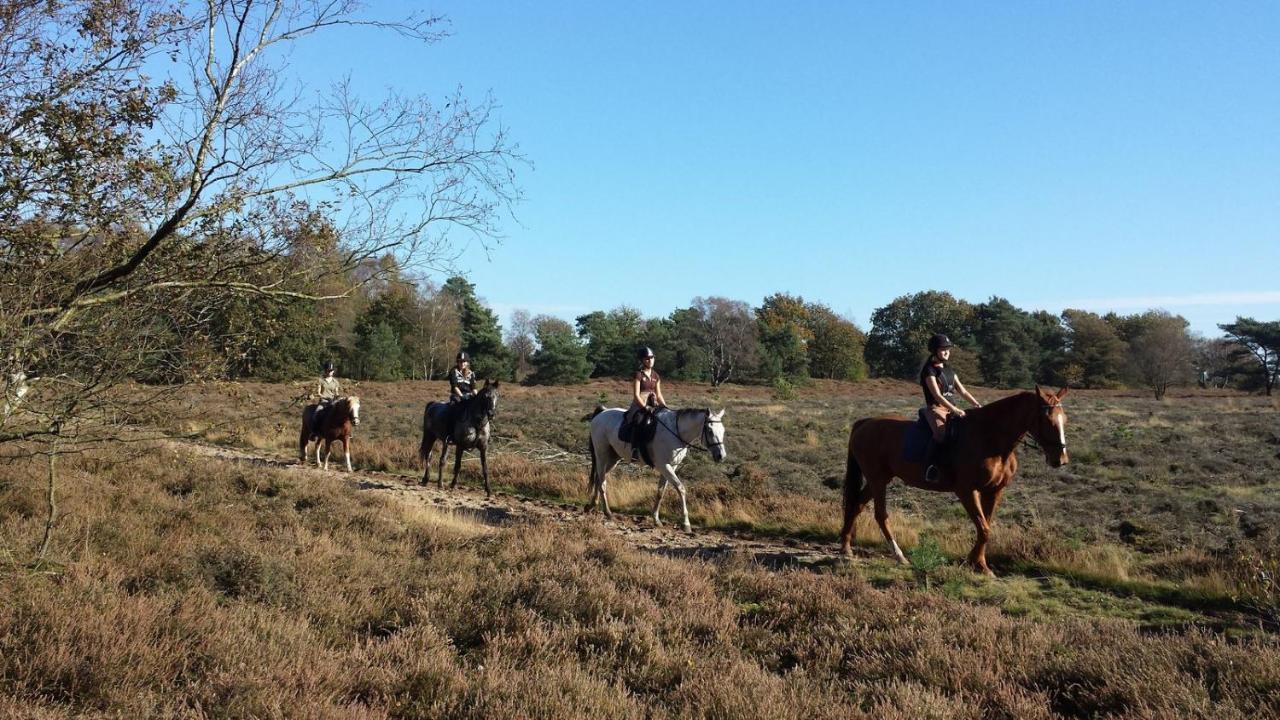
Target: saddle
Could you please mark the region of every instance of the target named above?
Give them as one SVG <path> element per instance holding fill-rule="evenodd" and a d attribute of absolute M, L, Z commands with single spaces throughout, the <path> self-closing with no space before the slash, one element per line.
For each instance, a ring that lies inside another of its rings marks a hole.
<path fill-rule="evenodd" d="M 650 446 L 656 434 L 657 424 L 656 416 L 651 408 L 642 408 L 637 410 L 633 409 L 626 413 L 618 434 L 621 441 L 632 444 L 633 460 L 642 458 L 647 466 L 654 467 L 654 463 L 651 455 Z"/>
<path fill-rule="evenodd" d="M 928 408 L 921 408 L 918 412 L 917 419 L 905 433 L 903 444 L 903 460 L 911 463 L 924 464 L 933 456 L 935 444 L 932 431 L 926 414 Z M 950 461 L 950 450 L 956 447 L 961 434 L 964 419 L 953 415 L 948 417 L 944 430 L 944 439 L 940 446 L 942 454 L 940 458 L 944 463 Z"/>

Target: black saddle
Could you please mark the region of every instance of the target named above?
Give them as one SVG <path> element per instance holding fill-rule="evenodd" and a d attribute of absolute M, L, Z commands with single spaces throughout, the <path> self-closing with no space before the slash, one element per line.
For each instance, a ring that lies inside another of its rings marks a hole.
<path fill-rule="evenodd" d="M 928 408 L 920 408 L 917 419 L 904 435 L 903 459 L 908 462 L 924 464 L 933 454 L 935 444 L 930 424 L 927 418 Z M 944 439 L 941 445 L 944 453 L 956 447 L 963 432 L 964 419 L 950 414 L 944 427 Z"/>
<path fill-rule="evenodd" d="M 656 434 L 657 424 L 656 416 L 650 408 L 633 409 L 626 413 L 622 424 L 619 428 L 619 439 L 632 445 L 634 460 L 638 454 L 649 467 L 655 467 L 650 450 L 650 446 Z"/>

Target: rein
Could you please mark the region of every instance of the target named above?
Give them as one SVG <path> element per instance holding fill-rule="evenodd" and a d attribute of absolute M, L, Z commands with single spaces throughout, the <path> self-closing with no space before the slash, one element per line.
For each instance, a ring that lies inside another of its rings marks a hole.
<path fill-rule="evenodd" d="M 674 436 L 682 443 L 682 449 L 688 449 L 690 448 L 704 452 L 710 452 L 709 447 L 723 447 L 724 442 L 707 442 L 707 433 L 710 425 L 723 422 L 720 420 L 711 420 L 711 414 L 708 410 L 701 431 L 702 435 L 701 439 L 709 448 L 694 444 L 695 441 L 686 441 L 679 433 L 672 429 L 663 421 L 659 415 L 655 413 L 654 417 L 658 424 Z"/>

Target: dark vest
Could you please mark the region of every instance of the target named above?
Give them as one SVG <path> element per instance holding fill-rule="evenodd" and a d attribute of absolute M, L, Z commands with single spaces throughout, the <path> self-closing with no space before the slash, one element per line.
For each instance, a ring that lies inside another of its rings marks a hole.
<path fill-rule="evenodd" d="M 940 367 L 933 364 L 932 359 L 926 361 L 919 374 L 919 380 L 924 396 L 926 406 L 942 405 L 929 390 L 926 380 L 931 376 L 936 379 L 941 394 L 950 398 L 955 392 L 954 373 L 944 365 Z"/>

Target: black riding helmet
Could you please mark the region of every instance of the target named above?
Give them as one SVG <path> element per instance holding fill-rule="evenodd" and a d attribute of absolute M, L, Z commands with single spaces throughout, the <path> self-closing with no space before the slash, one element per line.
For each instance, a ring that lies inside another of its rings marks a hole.
<path fill-rule="evenodd" d="M 330 360 L 324 362 L 323 367 L 324 372 L 329 372 L 334 371 L 335 367 L 334 363 Z"/>
<path fill-rule="evenodd" d="M 642 360 L 650 357 L 654 357 L 654 353 L 652 349 L 646 346 L 638 349 L 636 353 L 637 360 Z"/>
<path fill-rule="evenodd" d="M 928 349 L 930 353 L 935 353 L 943 349 L 950 348 L 954 345 L 947 335 L 941 333 L 937 333 L 932 336 L 928 342 Z"/>
<path fill-rule="evenodd" d="M 469 361 L 469 355 L 464 351 L 460 351 L 456 357 L 456 362 Z"/>

